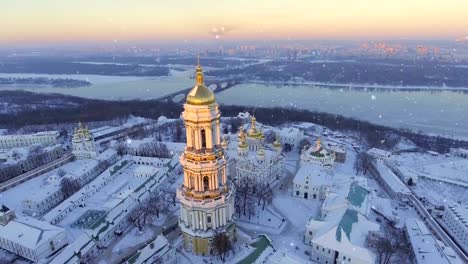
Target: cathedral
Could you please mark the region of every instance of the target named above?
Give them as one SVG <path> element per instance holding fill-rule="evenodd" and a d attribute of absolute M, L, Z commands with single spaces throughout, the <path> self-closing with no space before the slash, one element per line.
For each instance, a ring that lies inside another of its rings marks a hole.
<path fill-rule="evenodd" d="M 98 155 L 95 144 L 93 135 L 92 135 L 87 127 L 80 122 L 79 121 L 78 128 L 75 128 L 74 133 L 72 139 L 72 152 L 76 159 L 87 159 L 96 157 Z"/>
<path fill-rule="evenodd" d="M 235 175 L 237 180 L 248 178 L 258 183 L 265 184 L 270 184 L 279 179 L 283 176 L 284 168 L 284 157 L 282 153 L 282 145 L 279 136 L 277 135 L 276 140 L 271 144 L 265 144 L 265 137 L 263 131 L 257 127 L 257 119 L 253 116 L 250 120 L 249 128 L 245 130 L 241 127 L 237 136 L 238 145 L 228 144 L 227 139 L 223 140 L 222 145 L 225 146 L 228 157 L 228 170 Z"/>
<path fill-rule="evenodd" d="M 225 233 L 231 240 L 235 240 L 236 232 L 233 216 L 235 211 L 234 206 L 234 198 L 235 188 L 230 183 L 226 174 L 226 162 L 220 136 L 220 112 L 213 93 L 204 83 L 202 69 L 199 63 L 196 69 L 196 84 L 188 94 L 182 115 L 186 130 L 187 144 L 180 160 L 184 173 L 183 185 L 177 190 L 177 197 L 181 205 L 179 223 L 183 236 L 185 249 L 197 255 L 207 256 L 214 254 L 211 242 L 216 234 Z"/>

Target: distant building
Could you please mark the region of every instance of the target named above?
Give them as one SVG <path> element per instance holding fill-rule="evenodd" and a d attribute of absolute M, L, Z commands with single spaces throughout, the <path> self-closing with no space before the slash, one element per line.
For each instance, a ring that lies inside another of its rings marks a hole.
<path fill-rule="evenodd" d="M 315 163 L 327 168 L 331 168 L 335 165 L 334 164 L 336 158 L 335 153 L 326 149 L 322 144 L 320 138 L 318 138 L 314 146 L 312 146 L 309 148 L 302 151 L 300 159 L 301 159 L 301 164 L 306 164 Z"/>
<path fill-rule="evenodd" d="M 461 244 L 465 251 L 468 251 L 468 205 L 454 204 L 446 207 L 442 216 L 442 220 L 449 231 L 459 242 Z"/>
<path fill-rule="evenodd" d="M 38 262 L 46 259 L 65 246 L 68 242 L 65 230 L 62 228 L 51 225 L 46 222 L 27 217 L 16 218 L 13 213 L 3 212 L 5 208 L 3 205 L 0 217 L 0 222 L 3 222 L 0 226 L 0 248 L 4 249 L 34 262 Z"/>
<path fill-rule="evenodd" d="M 440 264 L 462 264 L 462 261 L 458 257 L 451 247 L 446 246 L 439 240 L 437 240 L 423 222 L 414 218 L 408 218 L 405 222 L 405 229 L 407 238 L 411 245 L 413 261 L 417 264 L 435 263 Z"/>
<path fill-rule="evenodd" d="M 463 159 L 468 159 L 468 149 L 460 148 L 450 148 L 450 154 L 451 154 L 456 157 L 465 158 Z"/>
<path fill-rule="evenodd" d="M 18 147 L 25 147 L 36 144 L 40 144 L 44 146 L 58 144 L 60 139 L 60 133 L 57 131 L 46 131 L 42 132 L 38 132 L 34 134 L 16 135 L 0 135 L 0 149 L 8 149 Z"/>
<path fill-rule="evenodd" d="M 284 127 L 277 131 L 276 132 L 280 139 L 283 145 L 288 144 L 294 149 L 295 147 L 296 149 L 300 142 L 304 137 L 304 132 L 301 130 L 297 128 L 293 127 Z"/>
<path fill-rule="evenodd" d="M 2 164 L 0 164 L 0 182 L 2 182 L 32 170 L 45 164 L 58 159 L 63 156 L 64 151 L 61 144 L 56 144 L 58 145 L 53 145 L 42 148 L 38 145 L 32 145 L 25 149 L 25 148 L 17 150 L 18 149 L 13 149 L 9 151 L 10 159 Z M 31 153 L 31 148 L 39 147 L 39 151 L 35 153 Z M 15 153 L 17 154 L 10 154 Z"/>
<path fill-rule="evenodd" d="M 99 154 L 97 153 L 93 135 L 91 134 L 89 129 L 80 122 L 78 126 L 75 130 L 72 139 L 72 152 L 77 159 L 87 159 L 96 157 Z"/>
<path fill-rule="evenodd" d="M 310 164 L 301 166 L 293 180 L 294 187 L 293 192 L 293 196 L 300 197 L 305 199 L 324 200 L 330 191 L 330 187 L 332 183 L 331 172 L 327 171 L 321 166 L 317 164 Z"/>
<path fill-rule="evenodd" d="M 372 157 L 383 162 L 386 162 L 391 158 L 392 154 L 392 153 L 381 149 L 375 148 L 371 148 L 371 149 L 367 151 L 367 155 L 368 154 Z"/>

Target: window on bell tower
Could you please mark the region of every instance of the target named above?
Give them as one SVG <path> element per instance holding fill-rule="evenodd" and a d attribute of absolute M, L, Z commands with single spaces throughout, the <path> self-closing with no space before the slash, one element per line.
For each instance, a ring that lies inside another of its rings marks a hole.
<path fill-rule="evenodd" d="M 207 176 L 206 175 L 203 179 L 204 192 L 205 191 L 209 191 L 209 177 Z"/>
<path fill-rule="evenodd" d="M 201 142 L 202 148 L 206 148 L 206 134 L 205 129 L 202 129 L 201 132 Z"/>

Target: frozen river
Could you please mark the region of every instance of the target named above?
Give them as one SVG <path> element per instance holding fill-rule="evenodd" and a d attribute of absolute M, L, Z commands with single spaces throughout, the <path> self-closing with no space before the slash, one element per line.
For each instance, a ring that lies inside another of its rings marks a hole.
<path fill-rule="evenodd" d="M 431 90 L 427 91 L 364 90 L 344 88 L 340 89 L 316 87 L 311 85 L 286 85 L 240 84 L 217 94 L 217 98 L 220 103 L 227 104 L 251 106 L 272 107 L 276 106 L 311 110 L 338 114 L 388 126 L 408 128 L 415 130 L 452 136 L 468 138 L 468 95 L 460 92 Z M 149 99 L 154 98 L 190 87 L 194 83 L 191 77 L 192 71 L 171 71 L 171 76 L 155 78 L 83 75 L 50 75 L 18 74 L 0 74 L 0 77 L 32 77 L 71 78 L 90 81 L 92 85 L 88 87 L 74 88 L 24 87 L 10 87 L 0 86 L 0 89 L 22 89 L 36 92 L 59 93 L 83 97 L 113 100 L 140 99 Z"/>
<path fill-rule="evenodd" d="M 278 86 L 259 84 L 242 84 L 217 94 L 217 99 L 220 103 L 264 107 L 270 107 L 274 106 L 303 109 L 338 114 L 388 126 L 408 128 L 433 133 L 468 138 L 468 94 L 448 91 L 401 91 L 379 90 L 335 89 L 308 86 Z"/>

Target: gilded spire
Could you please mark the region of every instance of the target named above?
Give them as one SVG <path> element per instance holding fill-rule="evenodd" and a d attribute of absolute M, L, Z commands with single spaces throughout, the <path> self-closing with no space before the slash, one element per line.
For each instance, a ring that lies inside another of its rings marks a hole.
<path fill-rule="evenodd" d="M 201 85 L 204 84 L 202 68 L 200 64 L 200 58 L 198 54 L 197 64 L 198 62 L 196 69 L 196 83 L 197 85 Z"/>

